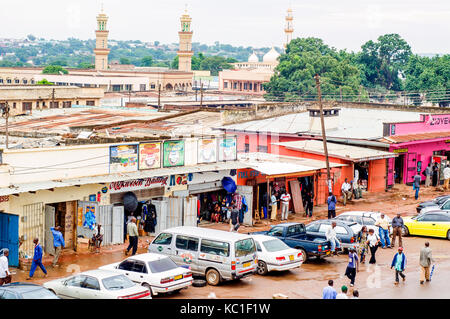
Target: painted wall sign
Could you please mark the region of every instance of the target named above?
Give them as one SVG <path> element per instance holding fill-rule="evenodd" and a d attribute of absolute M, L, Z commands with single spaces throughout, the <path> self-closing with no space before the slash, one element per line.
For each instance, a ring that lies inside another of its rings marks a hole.
<path fill-rule="evenodd" d="M 185 161 L 185 142 L 183 141 L 165 141 L 163 147 L 163 166 L 166 167 L 170 167 L 183 166 Z"/>
<path fill-rule="evenodd" d="M 441 117 L 437 117 L 433 116 L 430 122 L 430 126 L 447 125 L 449 125 L 450 123 L 450 116 Z"/>
<path fill-rule="evenodd" d="M 407 153 L 408 151 L 408 149 L 407 148 L 404 148 L 400 149 L 395 149 L 394 148 L 393 153 Z"/>
<path fill-rule="evenodd" d="M 235 137 L 231 137 L 233 138 L 223 138 L 219 139 L 219 147 L 218 145 L 219 153 L 219 161 L 233 161 L 237 160 L 237 141 Z"/>
<path fill-rule="evenodd" d="M 110 172 L 114 173 L 115 172 L 128 172 L 137 171 L 138 165 L 138 145 L 120 145 L 116 146 L 110 146 Z"/>
<path fill-rule="evenodd" d="M 164 177 L 158 177 L 139 179 L 132 180 L 128 181 L 124 181 L 114 182 L 110 183 L 109 190 L 111 194 L 138 190 L 154 188 L 166 186 L 169 178 L 168 176 Z"/>
<path fill-rule="evenodd" d="M 155 143 L 143 143 L 139 144 L 139 170 L 141 170 L 161 168 L 161 145 L 160 141 Z"/>
<path fill-rule="evenodd" d="M 215 139 L 199 139 L 198 142 L 198 163 L 212 163 L 217 162 L 217 140 Z"/>

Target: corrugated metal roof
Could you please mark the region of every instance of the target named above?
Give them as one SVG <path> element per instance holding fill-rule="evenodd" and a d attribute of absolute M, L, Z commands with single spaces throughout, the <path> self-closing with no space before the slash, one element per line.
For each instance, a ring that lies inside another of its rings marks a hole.
<path fill-rule="evenodd" d="M 445 139 L 450 139 L 450 131 L 446 131 L 448 132 L 438 132 L 426 133 L 416 134 L 402 135 L 398 135 L 383 137 L 381 141 L 389 143 L 403 143 L 415 141 L 420 141 L 425 140 L 442 138 Z"/>
<path fill-rule="evenodd" d="M 329 157 L 335 157 L 357 162 L 371 160 L 396 157 L 397 155 L 393 153 L 381 151 L 369 148 L 353 146 L 328 142 L 327 145 Z M 324 150 L 323 141 L 311 140 L 301 140 L 303 141 L 298 141 L 279 143 L 275 143 L 273 144 L 285 147 L 289 149 L 310 153 L 324 155 Z"/>

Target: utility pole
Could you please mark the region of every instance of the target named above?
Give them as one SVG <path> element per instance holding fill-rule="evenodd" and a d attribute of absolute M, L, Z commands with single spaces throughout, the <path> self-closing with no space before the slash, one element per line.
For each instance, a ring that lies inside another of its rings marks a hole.
<path fill-rule="evenodd" d="M 10 108 L 8 102 L 6 101 L 4 106 L 1 111 L 2 111 L 2 115 L 5 119 L 5 141 L 6 149 L 10 148 L 9 147 L 9 128 L 8 126 L 9 122 Z"/>
<path fill-rule="evenodd" d="M 161 106 L 161 84 L 158 84 L 158 110 L 160 110 Z"/>
<path fill-rule="evenodd" d="M 203 82 L 201 82 L 200 95 L 200 108 L 203 108 Z"/>
<path fill-rule="evenodd" d="M 327 176 L 327 185 L 331 190 L 331 177 L 328 152 L 325 125 L 323 109 L 321 93 L 320 81 L 320 77 L 317 73 L 315 77 L 317 87 L 318 95 L 318 100 L 319 104 L 321 121 L 322 135 L 324 151 L 326 160 Z"/>
<path fill-rule="evenodd" d="M 52 92 L 52 104 L 50 108 L 54 108 L 55 106 L 55 90 L 53 87 Z"/>

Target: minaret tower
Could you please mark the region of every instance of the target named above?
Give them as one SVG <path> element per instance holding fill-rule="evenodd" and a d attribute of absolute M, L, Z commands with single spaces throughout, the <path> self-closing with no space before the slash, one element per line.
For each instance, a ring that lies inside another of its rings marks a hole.
<path fill-rule="evenodd" d="M 104 70 L 108 69 L 108 56 L 110 52 L 110 49 L 108 49 L 108 38 L 109 32 L 107 29 L 108 16 L 103 12 L 103 6 L 102 11 L 97 17 L 97 28 L 96 33 L 96 48 L 94 49 L 95 59 L 95 70 Z"/>
<path fill-rule="evenodd" d="M 293 25 L 293 16 L 292 12 L 293 12 L 291 8 L 287 9 L 286 24 L 285 30 L 286 38 L 285 48 L 287 48 L 287 46 L 292 40 L 294 30 Z"/>
<path fill-rule="evenodd" d="M 180 22 L 181 20 L 181 30 L 179 33 L 179 51 L 177 52 L 179 59 L 179 68 L 178 66 L 179 71 L 191 72 L 191 62 L 193 54 L 192 47 L 192 39 L 193 33 L 191 30 L 191 25 L 192 19 L 185 9 L 185 13 L 181 17 Z"/>

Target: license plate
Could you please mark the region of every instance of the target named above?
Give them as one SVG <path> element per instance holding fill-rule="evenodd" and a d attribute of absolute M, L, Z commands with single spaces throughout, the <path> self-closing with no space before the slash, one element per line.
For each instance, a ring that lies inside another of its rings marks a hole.
<path fill-rule="evenodd" d="M 294 260 L 294 256 L 292 255 L 289 256 L 290 261 L 293 261 Z"/>
<path fill-rule="evenodd" d="M 175 280 L 179 280 L 183 278 L 183 275 L 177 275 L 179 276 L 175 276 L 174 279 Z"/>
<path fill-rule="evenodd" d="M 251 262 L 246 262 L 248 263 L 244 263 L 243 266 L 245 268 L 251 266 Z"/>

